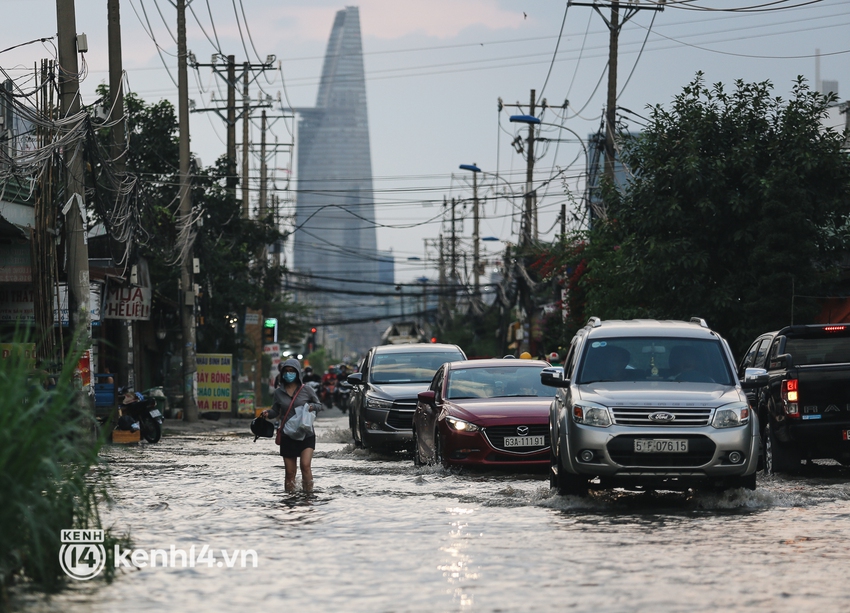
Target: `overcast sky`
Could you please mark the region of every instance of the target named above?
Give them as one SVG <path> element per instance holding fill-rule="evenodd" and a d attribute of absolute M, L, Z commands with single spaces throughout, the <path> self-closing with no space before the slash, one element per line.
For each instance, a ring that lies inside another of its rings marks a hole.
<path fill-rule="evenodd" d="M 585 138 L 598 129 L 606 95 L 608 31 L 599 13 L 583 5 L 566 8 L 565 2 L 493 0 L 361 0 L 360 7 L 372 153 L 379 248 L 395 251 L 397 279 L 437 275 L 426 257 L 423 239 L 439 236 L 442 197 L 470 197 L 469 177 L 457 165 L 474 163 L 495 176 L 485 177 L 482 193 L 496 183 L 522 194 L 525 162 L 510 144 L 517 134 L 526 132 L 507 120 L 517 109 L 496 110 L 498 101 L 527 104 L 532 87 L 554 107 L 569 101 L 569 110 L 549 109 L 542 120 L 564 126 Z M 842 101 L 850 87 L 850 0 L 824 0 L 796 8 L 784 8 L 806 0 L 772 3 L 777 10 L 743 13 L 674 8 L 671 0 L 663 12 L 642 10 L 623 26 L 620 40 L 618 105 L 631 129 L 639 130 L 648 105 L 666 105 L 702 70 L 708 83 L 771 80 L 777 94 L 787 98 L 797 74 L 815 84 L 817 48 L 821 50 L 820 79 L 838 81 Z M 345 5 L 324 0 L 192 0 L 188 20 L 188 46 L 200 62 L 209 62 L 217 47 L 241 62 L 276 55 L 282 68 L 258 79 L 264 91 L 275 99 L 287 83 L 282 97 L 295 107 L 314 106 L 324 52 L 336 11 Z M 150 102 L 165 97 L 176 104 L 175 9 L 169 0 L 122 0 L 123 59 L 130 89 Z M 1 0 L 0 40 L 3 48 L 55 34 L 55 0 Z M 106 0 L 77 1 L 77 31 L 88 34 L 87 75 L 81 86 L 85 104 L 95 101 L 95 86 L 108 80 Z M 573 133 L 551 126 L 543 136 L 567 140 L 541 149 L 534 179 L 539 185 L 561 170 L 578 202 L 585 160 Z M 192 149 L 207 166 L 224 153 L 225 124 L 212 113 L 191 115 Z M 507 198 L 486 204 L 480 235 L 515 242 L 517 229 L 515 210 L 522 203 Z M 0 53 L 0 65 L 16 78 L 55 50 L 49 41 Z M 540 190 L 540 231 L 550 238 L 562 200 L 570 199 L 559 179 Z M 208 68 L 190 76 L 190 96 L 200 105 L 209 106 L 211 96 L 222 97 Z M 716 8 L 772 4 L 766 0 L 703 0 L 688 4 Z M 276 158 L 276 185 L 283 189 L 290 161 L 283 153 Z M 291 121 L 277 123 L 272 130 L 281 143 L 290 142 Z M 485 242 L 490 251 L 500 250 L 503 243 Z M 471 235 L 471 221 L 462 230 Z"/>

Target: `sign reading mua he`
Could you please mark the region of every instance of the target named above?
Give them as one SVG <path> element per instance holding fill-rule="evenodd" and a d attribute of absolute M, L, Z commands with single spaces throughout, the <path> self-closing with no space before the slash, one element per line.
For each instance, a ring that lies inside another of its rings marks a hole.
<path fill-rule="evenodd" d="M 107 294 L 104 312 L 104 319 L 135 320 L 149 320 L 151 311 L 151 289 L 137 286 L 123 287 L 110 286 Z"/>

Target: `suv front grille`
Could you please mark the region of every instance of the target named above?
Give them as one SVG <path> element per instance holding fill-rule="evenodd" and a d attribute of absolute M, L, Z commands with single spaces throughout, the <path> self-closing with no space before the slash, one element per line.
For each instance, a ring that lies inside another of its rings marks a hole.
<path fill-rule="evenodd" d="M 704 407 L 677 407 L 673 408 L 645 407 L 613 407 L 614 420 L 617 425 L 640 426 L 681 426 L 705 426 L 709 424 L 713 409 Z M 656 413 L 667 413 L 672 415 L 676 418 L 668 422 L 659 422 L 650 420 L 649 416 Z"/>
<path fill-rule="evenodd" d="M 506 448 L 504 444 L 505 437 L 513 437 L 520 436 L 516 429 L 523 424 L 517 424 L 508 426 L 496 426 L 484 427 L 483 433 L 493 447 L 500 450 L 508 451 L 514 453 L 529 453 L 538 451 L 545 449 L 549 446 L 549 424 L 527 425 L 528 430 L 526 436 L 544 436 L 544 446 L 514 447 Z"/>
<path fill-rule="evenodd" d="M 413 424 L 413 418 L 414 410 L 407 410 L 401 411 L 393 409 L 388 413 L 386 423 L 389 426 L 395 429 L 404 430 L 412 430 Z"/>
<path fill-rule="evenodd" d="M 634 453 L 634 439 L 646 437 L 639 435 L 621 435 L 613 438 L 607 444 L 607 450 L 612 460 L 621 466 L 636 467 L 640 466 L 651 467 L 690 467 L 701 466 L 710 462 L 714 455 L 717 445 L 710 439 L 702 435 L 670 435 L 666 437 L 652 437 L 656 438 L 665 438 L 688 439 L 688 453 Z"/>

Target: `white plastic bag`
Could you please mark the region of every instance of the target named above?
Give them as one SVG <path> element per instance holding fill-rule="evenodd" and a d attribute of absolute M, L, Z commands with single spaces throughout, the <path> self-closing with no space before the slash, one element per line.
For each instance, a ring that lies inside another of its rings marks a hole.
<path fill-rule="evenodd" d="M 309 410 L 311 404 L 305 404 L 294 408 L 294 415 L 285 422 L 283 428 L 283 433 L 290 438 L 294 440 L 303 440 L 314 433 L 313 426 L 315 418 L 315 413 Z"/>

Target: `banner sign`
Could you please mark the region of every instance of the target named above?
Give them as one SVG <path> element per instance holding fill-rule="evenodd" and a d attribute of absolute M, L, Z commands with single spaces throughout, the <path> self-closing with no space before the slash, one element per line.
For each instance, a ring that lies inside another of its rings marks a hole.
<path fill-rule="evenodd" d="M 230 413 L 231 409 L 232 371 L 232 356 L 228 354 L 197 354 L 196 358 L 197 368 L 196 378 L 197 386 L 197 404 L 200 412 L 216 411 Z"/>
<path fill-rule="evenodd" d="M 63 282 L 58 285 L 58 301 L 54 299 L 54 325 L 59 321 L 63 327 L 69 326 L 68 293 L 67 284 Z M 100 283 L 90 283 L 90 319 L 93 326 L 100 326 L 101 316 L 101 308 L 102 286 Z"/>
<path fill-rule="evenodd" d="M 34 290 L 25 287 L 23 288 L 6 288 L 0 289 L 0 321 L 14 322 L 17 321 L 34 321 L 35 317 L 34 312 Z"/>
<path fill-rule="evenodd" d="M 0 283 L 31 283 L 32 279 L 31 256 L 30 245 L 27 241 L 22 243 L 4 244 L 0 244 Z"/>
<path fill-rule="evenodd" d="M 110 285 L 107 294 L 104 315 L 104 319 L 133 320 L 150 320 L 151 308 L 151 289 L 137 286 L 123 287 Z"/>

